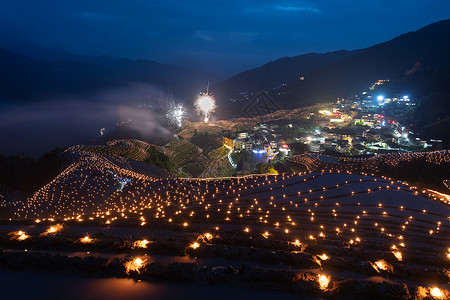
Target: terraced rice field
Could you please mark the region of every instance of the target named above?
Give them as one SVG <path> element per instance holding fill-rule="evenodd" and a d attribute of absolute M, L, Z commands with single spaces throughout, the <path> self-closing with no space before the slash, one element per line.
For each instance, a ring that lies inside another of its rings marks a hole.
<path fill-rule="evenodd" d="M 445 297 L 449 294 L 446 285 L 450 278 L 450 208 L 447 202 L 434 199 L 411 186 L 384 178 L 340 172 L 318 172 L 283 175 L 257 175 L 240 178 L 218 179 L 194 179 L 160 178 L 143 175 L 133 171 L 124 164 L 90 152 L 72 164 L 56 178 L 28 199 L 5 203 L 12 219 L 4 221 L 15 231 L 4 231 L 2 245 L 8 249 L 27 249 L 36 251 L 62 249 L 67 252 L 94 251 L 102 257 L 113 251 L 116 264 L 113 272 L 105 260 L 98 263 L 109 276 L 129 276 L 146 279 L 167 280 L 174 263 L 188 273 L 192 281 L 210 283 L 220 278 L 226 284 L 261 285 L 265 288 L 318 297 L 344 297 L 371 298 L 372 293 L 389 294 L 391 298 L 406 298 L 434 297 L 438 291 Z M 66 229 L 42 235 L 48 225 L 60 223 Z M 130 271 L 126 266 L 138 256 L 143 263 Z M 127 228 L 131 234 L 125 238 L 116 232 Z M 157 265 L 164 270 L 164 276 L 154 270 Z M 144 247 L 136 246 L 143 238 L 147 241 Z M 80 226 L 86 228 L 87 236 L 80 234 Z M 25 227 L 23 222 L 33 222 L 33 227 Z M 7 255 L 13 262 L 17 258 L 12 254 Z M 69 255 L 68 264 L 72 263 L 74 255 Z M 48 258 L 50 266 L 54 261 L 52 256 Z M 109 229 L 109 235 L 100 234 Z"/>

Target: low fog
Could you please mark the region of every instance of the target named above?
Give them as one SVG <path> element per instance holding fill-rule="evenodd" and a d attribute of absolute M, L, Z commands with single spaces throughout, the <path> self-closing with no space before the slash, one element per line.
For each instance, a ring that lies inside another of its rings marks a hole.
<path fill-rule="evenodd" d="M 106 142 L 109 138 L 120 137 L 124 130 L 134 138 L 140 138 L 147 141 L 156 142 L 169 139 L 172 135 L 165 124 L 161 113 L 169 101 L 170 97 L 159 89 L 146 85 L 134 85 L 128 87 L 100 92 L 94 95 L 82 98 L 65 97 L 29 103 L 12 104 L 5 101 L 0 102 L 0 155 L 19 155 L 36 157 L 57 147 L 63 147 L 83 143 L 99 143 Z M 106 129 L 105 137 L 101 139 L 100 132 L 101 127 Z"/>

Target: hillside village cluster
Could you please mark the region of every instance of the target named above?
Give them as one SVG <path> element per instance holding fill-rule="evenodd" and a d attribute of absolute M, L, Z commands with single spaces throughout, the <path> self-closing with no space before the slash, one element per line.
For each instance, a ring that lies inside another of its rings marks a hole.
<path fill-rule="evenodd" d="M 256 125 L 252 131 L 238 132 L 234 139 L 224 137 L 224 146 L 238 152 L 244 150 L 253 151 L 253 153 L 266 155 L 270 159 L 280 154 L 284 157 L 304 151 L 334 155 L 370 155 L 389 152 L 404 151 L 410 152 L 415 151 L 437 150 L 442 149 L 442 140 L 423 140 L 416 133 L 412 132 L 410 127 L 380 113 L 380 108 L 389 103 L 396 103 L 401 107 L 415 106 L 415 101 L 407 96 L 388 98 L 381 96 L 371 96 L 365 91 L 359 96 L 346 99 L 339 99 L 334 103 L 317 105 L 312 109 L 308 110 L 302 115 L 308 122 L 307 126 L 295 124 L 295 119 L 290 123 L 273 121 Z M 374 86 L 383 84 L 386 80 L 380 80 L 369 88 L 373 90 Z M 304 147 L 297 146 L 302 143 Z"/>

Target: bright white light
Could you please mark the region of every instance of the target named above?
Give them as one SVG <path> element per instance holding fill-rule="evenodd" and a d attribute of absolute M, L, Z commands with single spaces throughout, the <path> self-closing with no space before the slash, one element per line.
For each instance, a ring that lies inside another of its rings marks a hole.
<path fill-rule="evenodd" d="M 259 149 L 253 149 L 253 151 L 252 149 L 253 153 L 258 154 L 264 154 L 268 151 L 264 149 L 257 150 Z"/>
<path fill-rule="evenodd" d="M 197 110 L 204 118 L 204 122 L 208 122 L 210 117 L 212 113 L 215 109 L 216 107 L 215 100 L 211 95 L 205 94 L 206 95 L 202 95 L 196 100 L 195 105 L 197 109 Z"/>
<path fill-rule="evenodd" d="M 406 99 L 410 98 L 406 95 L 402 97 L 404 98 L 402 99 Z"/>
<path fill-rule="evenodd" d="M 186 112 L 182 105 L 183 104 L 176 104 L 175 102 L 171 102 L 169 106 L 166 116 L 172 124 L 173 124 L 178 127 L 182 127 L 182 122 L 186 115 Z"/>
<path fill-rule="evenodd" d="M 380 101 L 384 100 L 384 96 L 381 96 L 381 95 L 377 97 L 377 100 Z"/>
<path fill-rule="evenodd" d="M 320 110 L 319 113 L 326 116 L 330 116 L 333 114 L 328 110 Z"/>

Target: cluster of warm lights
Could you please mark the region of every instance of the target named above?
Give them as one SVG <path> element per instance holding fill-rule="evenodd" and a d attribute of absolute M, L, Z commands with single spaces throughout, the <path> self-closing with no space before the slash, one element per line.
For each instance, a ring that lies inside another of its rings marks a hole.
<path fill-rule="evenodd" d="M 140 220 L 146 220 L 142 214 L 144 210 L 157 209 L 154 218 L 166 218 L 169 211 L 173 211 L 170 204 L 177 201 L 182 209 L 174 211 L 174 217 L 178 218 L 185 213 L 188 204 L 192 206 L 197 204 L 204 206 L 205 213 L 208 210 L 207 219 L 215 206 L 218 213 L 226 212 L 226 221 L 230 221 L 234 211 L 237 212 L 240 218 L 245 217 L 249 218 L 251 215 L 256 213 L 260 215 L 258 218 L 261 223 L 268 224 L 268 219 L 273 212 L 281 208 L 281 212 L 287 212 L 286 205 L 278 206 L 273 202 L 278 197 L 270 196 L 270 203 L 272 210 L 262 209 L 265 204 L 263 199 L 253 199 L 250 207 L 245 208 L 240 203 L 242 201 L 242 191 L 248 189 L 248 187 L 257 187 L 269 184 L 276 184 L 279 179 L 284 180 L 289 179 L 293 175 L 278 175 L 270 179 L 266 176 L 258 176 L 248 179 L 237 179 L 230 181 L 219 180 L 204 181 L 206 189 L 193 185 L 194 181 L 188 180 L 174 180 L 178 186 L 187 186 L 181 189 L 179 187 L 174 190 L 186 199 L 192 199 L 195 201 L 180 202 L 180 198 L 166 193 L 168 200 L 164 203 L 155 203 L 155 197 L 149 197 L 144 198 L 144 189 L 140 188 L 128 193 L 129 195 L 125 197 L 121 197 L 118 201 L 108 201 L 108 203 L 115 203 L 116 207 L 108 207 L 101 203 L 99 211 L 93 216 L 87 218 L 91 220 L 95 218 L 106 218 L 106 225 L 119 218 L 128 218 L 130 214 L 138 214 Z M 297 203 L 291 200 L 293 196 L 284 194 L 280 198 L 289 206 L 295 209 L 300 209 Z M 286 224 L 293 228 L 303 222 L 295 221 L 293 215 L 291 214 L 286 216 Z M 317 235 L 310 234 L 307 238 L 313 241 L 318 237 L 325 239 L 327 236 L 322 229 Z M 316 222 L 316 219 L 321 217 L 320 213 L 316 212 L 309 208 L 308 211 L 311 216 L 310 222 Z M 349 227 L 350 232 L 355 233 L 357 228 L 353 228 L 362 221 L 358 214 L 353 222 L 354 227 Z M 388 236 L 394 236 L 389 232 L 387 232 L 385 227 L 381 227 L 377 221 L 374 226 L 379 227 L 380 232 Z M 331 208 L 333 217 L 337 220 L 339 217 L 338 213 L 339 203 L 336 203 L 336 208 Z M 195 209 L 188 212 L 188 217 L 193 218 L 201 217 Z M 345 184 L 337 184 L 334 188 L 339 188 L 345 185 L 364 181 L 361 179 L 358 181 L 352 181 L 346 180 Z M 349 244 L 353 245 L 361 241 L 359 237 L 353 237 L 348 239 Z M 124 207 L 117 207 L 117 202 L 131 204 L 131 210 Z M 227 189 L 219 188 L 221 184 L 228 187 L 234 193 L 238 193 L 238 197 L 233 196 Z M 346 223 L 341 226 L 336 228 L 336 235 L 342 234 L 343 227 L 347 227 Z M 158 186 L 158 181 L 151 179 L 148 188 Z M 373 182 L 379 184 L 384 184 L 383 181 L 377 181 L 377 179 L 366 179 L 365 182 Z M 226 210 L 219 207 L 227 205 L 223 200 L 225 197 L 230 199 Z M 386 218 L 390 215 L 385 210 L 378 213 Z M 309 199 L 316 209 L 318 202 L 314 198 Z M 285 234 L 291 234 L 292 228 L 283 228 Z M 323 192 L 332 189 L 334 187 L 323 187 L 319 189 Z M 282 222 L 278 221 L 274 223 L 276 228 L 282 227 Z M 168 188 L 163 189 L 161 185 L 156 191 L 161 192 L 167 191 Z M 270 233 L 267 231 L 265 231 L 261 234 L 267 239 Z M 363 216 L 370 216 L 367 210 L 363 210 Z M 82 220 L 81 215 L 77 215 L 73 218 L 77 220 Z M 160 195 L 156 197 L 156 201 L 163 201 Z M 322 195 L 318 199 L 325 201 L 327 198 Z M 181 226 L 187 227 L 189 223 L 184 221 Z M 208 182 L 213 182 L 210 193 Z M 244 232 L 250 232 L 250 227 L 245 227 Z M 409 210 L 402 205 L 400 206 L 402 211 Z M 203 194 L 195 196 L 194 192 L 203 192 Z M 173 222 L 173 218 L 167 218 L 167 222 Z M 437 232 L 439 227 L 432 229 L 433 233 Z M 135 197 L 140 195 L 140 197 L 134 201 L 130 201 Z M 395 251 L 396 258 L 402 254 Z M 297 192 L 297 196 L 305 194 L 303 192 Z M 303 181 L 314 179 L 313 175 L 310 179 L 304 178 Z M 242 181 L 247 182 L 247 185 L 242 186 Z M 305 197 L 305 205 L 309 205 L 309 203 Z M 310 189 L 309 194 L 317 193 Z M 402 230 L 405 230 L 406 225 L 402 225 Z M 142 178 L 140 178 L 140 184 L 144 183 Z M 107 210 L 101 212 L 102 206 Z M 192 187 L 186 188 L 189 184 L 190 182 Z M 222 194 L 221 200 L 217 197 Z M 205 204 L 209 197 L 209 203 Z M 380 203 L 380 208 L 383 207 Z M 232 187 L 236 184 L 235 188 Z"/>
<path fill-rule="evenodd" d="M 107 203 L 101 204 L 98 212 L 94 216 L 88 217 L 88 219 L 101 218 L 105 218 L 107 225 L 119 218 L 128 218 L 130 214 L 138 214 L 140 220 L 146 220 L 142 214 L 144 210 L 157 209 L 154 218 L 166 218 L 169 211 L 173 211 L 170 203 L 178 202 L 182 209 L 174 211 L 174 217 L 178 218 L 185 213 L 188 204 L 192 206 L 197 204 L 204 206 L 204 210 L 208 212 L 207 216 L 211 215 L 208 213 L 216 207 L 217 212 L 227 211 L 225 220 L 230 220 L 234 210 L 238 213 L 240 218 L 245 217 L 249 218 L 253 214 L 259 214 L 258 220 L 264 224 L 268 224 L 268 219 L 273 212 L 281 208 L 281 212 L 288 212 L 285 205 L 279 207 L 273 202 L 276 198 L 273 196 L 269 197 L 272 210 L 262 209 L 265 204 L 263 199 L 253 199 L 253 204 L 246 208 L 241 205 L 239 201 L 242 201 L 242 190 L 247 190 L 248 187 L 257 187 L 269 184 L 276 184 L 279 179 L 284 180 L 289 179 L 293 175 L 280 175 L 274 177 L 274 180 L 268 180 L 267 176 L 257 176 L 252 179 L 238 179 L 231 181 L 216 180 L 216 183 L 212 180 L 211 194 L 208 187 L 208 181 L 204 181 L 206 189 L 191 185 L 187 190 L 189 183 L 195 183 L 194 181 L 172 180 L 176 182 L 178 181 L 177 185 L 186 186 L 181 190 L 179 187 L 174 190 L 186 199 L 194 199 L 194 201 L 180 202 L 180 198 L 176 196 L 172 197 L 168 193 L 168 200 L 164 203 L 155 203 L 155 197 L 149 197 L 144 198 L 144 189 L 140 188 L 128 193 L 126 197 L 122 197 L 117 201 L 108 200 L 108 203 L 115 203 L 116 207 L 104 207 Z M 300 209 L 297 203 L 291 200 L 293 196 L 284 194 L 281 197 L 291 209 Z M 287 224 L 291 227 L 296 227 L 300 220 L 294 221 L 294 217 L 291 214 L 286 216 Z M 325 239 L 327 236 L 322 229 L 317 235 L 310 234 L 307 238 L 313 241 L 318 237 Z M 163 192 L 169 190 L 158 186 L 158 182 L 152 179 L 148 188 L 157 186 L 156 192 Z M 307 209 L 311 216 L 310 221 L 316 223 L 316 219 L 321 217 L 320 213 Z M 332 209 L 332 214 L 336 221 L 339 217 L 338 212 L 339 203 L 336 203 L 336 208 Z M 188 213 L 188 217 L 193 218 L 198 218 L 202 216 L 191 209 Z M 238 193 L 238 198 L 225 189 L 219 187 L 222 183 L 225 187 L 225 183 L 234 193 Z M 360 241 L 359 237 L 348 238 L 348 242 L 353 245 Z M 117 202 L 131 204 L 131 208 L 117 207 Z M 393 236 L 391 233 L 387 232 L 385 227 L 379 227 L 380 232 L 388 236 Z M 230 198 L 226 210 L 219 208 L 225 206 L 226 202 L 221 201 L 225 198 Z M 361 222 L 359 214 L 353 222 L 356 227 Z M 384 183 L 375 179 L 368 179 L 364 181 L 382 184 Z M 355 182 L 347 180 L 345 184 L 337 184 L 336 188 Z M 284 228 L 284 233 L 289 235 L 293 230 L 289 228 Z M 317 208 L 318 201 L 310 198 L 311 203 Z M 332 187 L 323 187 L 319 190 L 323 192 L 332 189 Z M 282 223 L 278 221 L 274 223 L 276 228 L 282 227 Z M 267 231 L 263 231 L 262 235 L 267 238 L 271 234 Z M 390 216 L 385 210 L 379 213 L 385 217 Z M 342 227 L 337 227 L 336 234 L 342 234 Z M 370 216 L 367 210 L 363 210 L 363 216 Z M 73 219 L 82 220 L 81 215 L 76 215 Z M 352 227 L 348 229 L 353 233 L 356 233 L 356 228 Z M 156 201 L 163 201 L 160 195 L 156 197 Z M 196 197 L 193 192 L 204 192 Z M 187 227 L 189 222 L 182 222 L 182 226 Z M 245 227 L 244 232 L 250 232 L 249 227 Z M 401 211 L 408 211 L 402 204 Z M 324 201 L 327 199 L 321 195 L 319 199 Z M 167 222 L 173 222 L 173 218 L 167 218 Z M 314 179 L 315 175 L 308 179 L 306 178 L 302 181 Z M 247 182 L 247 185 L 242 186 L 242 181 Z M 107 211 L 100 212 L 103 206 Z M 317 192 L 310 189 L 309 194 Z M 132 201 L 135 196 L 141 196 L 137 199 Z M 297 192 L 297 197 L 304 192 Z M 305 198 L 305 205 L 310 204 Z M 222 193 L 222 199 L 217 198 Z M 433 232 L 439 231 L 434 227 Z M 141 177 L 140 184 L 144 183 Z M 347 223 L 342 225 L 347 228 Z M 209 199 L 209 203 L 203 204 Z M 402 225 L 403 231 L 406 225 Z M 236 188 L 231 187 L 236 184 Z M 379 226 L 376 221 L 375 226 Z"/>
<path fill-rule="evenodd" d="M 322 260 L 328 260 L 329 258 L 329 256 L 325 254 L 321 254 L 323 255 L 318 255 L 318 259 L 319 258 Z"/>
<path fill-rule="evenodd" d="M 328 260 L 329 258 L 329 256 L 325 254 L 320 254 L 322 255 L 317 255 L 314 257 L 314 261 L 321 267 L 322 267 L 322 261 Z"/>
<path fill-rule="evenodd" d="M 204 235 L 199 235 L 198 238 L 198 240 L 203 240 L 205 242 L 209 242 L 213 239 L 213 235 L 212 234 L 207 232 L 207 233 L 202 234 Z"/>
<path fill-rule="evenodd" d="M 80 242 L 86 244 L 92 243 L 95 240 L 91 238 L 90 239 L 89 235 L 86 234 L 84 237 L 80 238 Z"/>
<path fill-rule="evenodd" d="M 402 253 L 399 251 L 392 251 L 392 252 L 397 259 L 397 260 L 402 261 L 403 257 L 402 258 Z"/>
<path fill-rule="evenodd" d="M 61 224 L 56 224 L 51 226 L 43 233 L 41 234 L 44 235 L 48 235 L 55 234 L 62 230 L 63 229 L 63 225 Z"/>
<path fill-rule="evenodd" d="M 318 281 L 320 289 L 322 290 L 326 290 L 328 287 L 330 280 L 330 276 L 322 275 L 324 274 L 319 274 L 318 277 L 317 281 Z"/>
<path fill-rule="evenodd" d="M 135 258 L 124 263 L 124 266 L 126 270 L 126 273 L 129 274 L 132 272 L 136 272 L 139 274 L 143 268 L 147 265 L 147 260 L 139 258 Z"/>
<path fill-rule="evenodd" d="M 437 288 L 439 287 L 433 287 L 435 288 L 430 288 L 430 295 L 435 298 L 440 299 L 444 299 L 444 294 L 441 289 Z"/>
<path fill-rule="evenodd" d="M 24 231 L 18 231 L 10 233 L 12 239 L 16 239 L 17 240 L 22 241 L 28 238 L 29 238 L 29 234 L 28 236 Z"/>
<path fill-rule="evenodd" d="M 450 162 L 450 150 L 438 150 L 440 151 L 426 152 L 403 152 L 383 154 L 367 158 L 344 158 L 346 164 L 334 163 L 334 158 L 330 158 L 328 155 L 306 154 L 298 155 L 290 158 L 290 161 L 305 165 L 310 170 L 317 170 L 326 169 L 324 170 L 346 171 L 355 172 L 361 169 L 370 170 L 378 172 L 380 168 L 380 165 L 385 164 L 392 166 L 398 166 L 401 162 L 405 162 L 426 157 L 427 162 L 439 165 Z"/>
<path fill-rule="evenodd" d="M 371 263 L 372 267 L 378 272 L 383 271 L 385 271 L 393 273 L 394 271 L 393 266 L 384 260 L 382 259 L 375 262 L 376 263 Z"/>
<path fill-rule="evenodd" d="M 429 298 L 430 295 L 432 299 L 440 299 L 438 300 L 448 299 L 449 295 L 449 293 L 447 290 L 443 290 L 437 287 L 430 287 L 428 288 L 420 286 L 418 288 L 418 293 L 421 299 L 422 298 Z"/>
<path fill-rule="evenodd" d="M 308 244 L 324 246 L 329 244 L 340 245 L 351 250 L 375 245 L 380 238 L 386 239 L 392 247 L 385 251 L 386 257 L 393 254 L 398 261 L 413 259 L 418 242 L 426 239 L 430 250 L 442 259 L 443 252 L 450 261 L 450 249 L 443 251 L 441 241 L 448 227 L 449 216 L 445 216 L 445 211 L 420 206 L 421 201 L 435 202 L 405 183 L 383 178 L 350 174 L 350 170 L 341 169 L 336 173 L 323 172 L 298 174 L 256 175 L 242 178 L 212 179 L 153 178 L 134 172 L 127 160 L 120 157 L 92 154 L 101 149 L 93 147 L 89 151 L 85 149 L 72 149 L 70 153 L 77 153 L 78 159 L 56 178 L 41 189 L 22 206 L 15 203 L 17 217 L 47 221 L 63 220 L 82 223 L 86 220 L 95 220 L 103 224 L 113 224 L 125 220 L 144 226 L 149 226 L 155 221 L 189 233 L 198 229 L 213 232 L 219 237 L 219 228 L 235 227 L 245 239 L 264 238 L 268 244 L 273 240 L 297 253 L 306 251 Z M 318 156 L 305 155 L 293 157 L 292 161 L 301 161 L 311 170 L 326 164 Z M 374 159 L 358 159 L 348 164 L 364 164 L 375 169 L 380 159 L 405 159 L 412 156 L 393 155 Z M 211 232 L 197 235 L 197 241 L 187 246 L 192 249 L 216 242 Z M 392 272 L 394 268 L 383 259 L 372 263 L 374 270 Z M 320 265 L 331 257 L 324 253 L 307 253 Z M 382 203 L 374 199 L 377 193 L 399 195 L 397 203 L 387 196 Z M 116 189 L 117 178 L 128 178 L 127 189 Z M 150 241 L 144 239 L 133 242 L 133 248 L 147 248 Z M 63 228 L 58 224 L 49 228 L 46 234 L 56 233 Z M 328 287 L 329 277 L 321 275 L 320 280 L 325 282 Z M 188 159 L 192 154 L 184 156 L 180 150 L 180 160 Z M 327 176 L 335 176 L 331 183 L 327 184 Z M 448 157 L 448 153 L 436 152 L 443 157 Z M 144 156 L 145 152 L 136 151 L 137 156 Z M 333 264 L 333 259 L 323 265 Z M 420 201 L 406 201 L 401 198 L 416 200 Z M 84 190 L 83 194 L 77 194 L 78 190 Z M 145 262 L 139 259 L 135 265 Z M 336 170 L 327 165 L 327 170 Z"/>
<path fill-rule="evenodd" d="M 149 243 L 151 242 L 145 239 L 142 240 L 136 240 L 133 244 L 132 248 L 147 248 Z"/>
<path fill-rule="evenodd" d="M 191 243 L 189 247 L 195 250 L 196 249 L 200 247 L 200 244 L 198 242 L 195 242 Z"/>
<path fill-rule="evenodd" d="M 301 240 L 299 240 L 298 239 L 294 241 L 293 244 L 294 246 L 299 247 L 303 244 L 299 241 Z"/>

